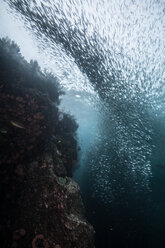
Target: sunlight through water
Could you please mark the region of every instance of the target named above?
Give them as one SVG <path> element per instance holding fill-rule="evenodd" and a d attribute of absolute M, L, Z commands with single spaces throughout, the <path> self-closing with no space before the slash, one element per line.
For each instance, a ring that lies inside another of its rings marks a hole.
<path fill-rule="evenodd" d="M 154 176 L 161 177 L 161 173 L 157 171 L 157 166 L 165 163 L 163 153 L 165 145 L 164 125 L 165 113 L 165 32 L 164 28 L 165 20 L 163 1 L 119 0 L 71 0 L 67 1 L 61 0 L 36 0 L 32 1 L 24 0 L 4 0 L 10 14 L 19 22 L 23 19 L 26 28 L 31 35 L 38 50 L 37 57 L 42 68 L 46 68 L 58 77 L 60 84 L 64 87 L 66 94 L 62 99 L 61 107 L 75 116 L 79 125 L 78 134 L 78 139 L 81 149 L 79 163 L 79 172 L 75 172 L 75 178 L 80 184 L 83 192 L 96 202 L 102 203 L 106 206 L 111 207 L 112 223 L 122 208 L 123 214 L 121 227 L 131 229 L 132 226 L 123 221 L 126 217 L 129 223 L 135 222 L 136 211 L 142 214 L 149 214 L 141 209 L 146 206 L 157 198 L 149 199 L 148 192 L 152 192 L 151 187 L 155 187 L 153 181 Z M 116 209 L 116 215 L 112 216 Z"/>
<path fill-rule="evenodd" d="M 150 164 L 150 158 L 152 150 L 152 146 L 151 142 L 152 134 L 151 113 L 163 108 L 164 104 L 164 35 L 163 24 L 164 20 L 163 5 L 160 1 L 122 1 L 70 1 L 24 1 L 14 0 L 12 1 L 7 1 L 12 8 L 16 9 L 16 15 L 19 11 L 24 17 L 27 25 L 36 35 L 38 40 L 38 45 L 45 53 L 49 54 L 49 59 L 47 62 L 47 68 L 54 68 L 53 71 L 59 78 L 62 85 L 69 89 L 75 88 L 80 91 L 86 84 L 89 90 L 93 88 L 96 91 L 103 102 L 101 128 L 107 131 L 99 133 L 102 138 L 101 145 L 111 147 L 111 151 L 115 150 L 115 156 L 119 158 L 116 162 L 111 158 L 112 164 L 118 165 L 122 171 L 125 165 L 128 169 L 123 173 L 127 173 L 132 178 L 133 184 L 148 185 L 148 179 L 151 175 Z M 98 173 L 95 165 L 91 165 L 94 169 L 96 184 L 98 188 L 102 187 L 105 191 L 109 184 L 109 176 L 113 170 L 102 154 L 99 163 L 103 165 L 98 167 Z"/>

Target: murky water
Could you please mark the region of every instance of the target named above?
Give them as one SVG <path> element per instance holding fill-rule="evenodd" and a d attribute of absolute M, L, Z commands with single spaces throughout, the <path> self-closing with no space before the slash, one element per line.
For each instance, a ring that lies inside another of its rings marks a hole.
<path fill-rule="evenodd" d="M 116 1 L 100 0 L 56 1 L 30 1 L 6 0 L 10 5 L 14 14 L 19 18 L 24 18 L 26 26 L 36 38 L 36 42 L 41 52 L 45 57 L 44 66 L 55 73 L 66 90 L 66 95 L 63 99 L 61 107 L 75 115 L 79 126 L 78 137 L 81 148 L 80 154 L 79 167 L 75 174 L 75 179 L 80 183 L 89 219 L 95 225 L 97 247 L 163 247 L 164 242 L 165 216 L 165 202 L 164 198 L 165 188 L 165 159 L 164 155 L 165 141 L 165 113 L 164 56 L 165 52 L 164 35 L 164 25 L 165 21 L 163 1 L 142 1 L 138 0 Z"/>

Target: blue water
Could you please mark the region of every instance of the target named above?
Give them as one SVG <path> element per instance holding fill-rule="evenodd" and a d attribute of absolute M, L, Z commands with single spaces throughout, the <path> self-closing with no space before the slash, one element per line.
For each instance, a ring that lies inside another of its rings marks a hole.
<path fill-rule="evenodd" d="M 74 174 L 75 180 L 80 184 L 83 198 L 87 211 L 87 216 L 89 220 L 94 226 L 96 230 L 96 247 L 164 247 L 165 213 L 165 159 L 164 155 L 165 141 L 165 123 L 162 115 L 156 117 L 150 113 L 150 118 L 152 126 L 151 140 L 148 142 L 151 148 L 151 154 L 147 157 L 150 164 L 150 178 L 146 177 L 146 169 L 136 172 L 136 178 L 133 171 L 128 167 L 127 155 L 124 160 L 118 156 L 117 152 L 118 148 L 112 142 L 113 134 L 103 126 L 100 133 L 101 125 L 105 125 L 103 118 L 100 124 L 100 116 L 104 118 L 96 108 L 91 112 L 92 106 L 84 106 L 86 113 L 90 113 L 90 118 L 97 123 L 88 122 L 84 125 L 83 121 L 81 122 L 81 112 L 74 111 L 73 103 L 72 108 L 74 113 L 77 117 L 80 127 L 78 131 L 79 140 L 84 140 L 81 144 L 81 154 L 79 160 L 78 168 Z M 92 131 L 86 136 L 84 135 L 85 129 L 90 130 L 92 124 Z M 68 97 L 68 101 L 72 102 L 72 98 Z M 68 106 L 65 101 L 64 99 L 63 105 Z M 89 143 L 90 139 L 94 142 Z"/>
<path fill-rule="evenodd" d="M 165 241 L 164 233 L 165 227 L 165 157 L 164 153 L 165 147 L 165 84 L 164 61 L 165 57 L 164 30 L 165 18 L 163 1 L 117 0 L 110 1 L 106 0 L 50 1 L 31 1 L 5 0 L 12 8 L 11 16 L 23 19 L 30 32 L 35 38 L 35 44 L 39 49 L 40 56 L 38 58 L 41 65 L 56 74 L 67 94 L 61 100 L 61 110 L 68 111 L 74 115 L 79 125 L 77 136 L 80 148 L 79 160 L 74 171 L 74 178 L 80 185 L 84 202 L 87 210 L 87 217 L 96 229 L 96 248 L 112 247 L 163 248 Z"/>

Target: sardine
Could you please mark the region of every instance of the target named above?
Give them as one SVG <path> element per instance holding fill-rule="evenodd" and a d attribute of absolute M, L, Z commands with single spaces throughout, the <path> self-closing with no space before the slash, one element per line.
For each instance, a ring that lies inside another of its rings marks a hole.
<path fill-rule="evenodd" d="M 23 129 L 25 129 L 25 127 L 21 124 L 17 122 L 13 121 L 10 121 L 13 126 Z"/>

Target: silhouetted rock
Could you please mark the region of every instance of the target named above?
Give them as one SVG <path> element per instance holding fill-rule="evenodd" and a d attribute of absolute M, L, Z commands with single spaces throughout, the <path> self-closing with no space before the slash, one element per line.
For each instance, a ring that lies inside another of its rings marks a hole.
<path fill-rule="evenodd" d="M 57 81 L 51 76 L 47 77 L 41 73 L 40 69 L 36 61 L 29 64 L 23 59 L 16 44 L 8 40 L 2 39 L 0 43 L 0 141 L 0 197 L 1 201 L 0 214 L 0 247 L 9 248 L 43 248 L 94 248 L 94 229 L 86 220 L 84 214 L 84 207 L 81 198 L 79 187 L 71 178 L 72 172 L 72 167 L 77 159 L 77 146 L 76 135 L 77 125 L 73 117 L 63 112 L 63 118 L 61 118 L 58 108 L 60 91 Z"/>

